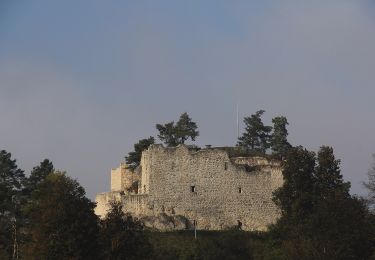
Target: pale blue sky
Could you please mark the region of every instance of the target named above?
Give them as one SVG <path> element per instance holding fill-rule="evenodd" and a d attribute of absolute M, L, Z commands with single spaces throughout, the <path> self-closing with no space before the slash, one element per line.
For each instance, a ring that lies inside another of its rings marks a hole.
<path fill-rule="evenodd" d="M 109 169 L 116 167 L 138 139 L 157 134 L 153 125 L 177 119 L 182 112 L 187 111 L 198 124 L 201 134 L 196 143 L 200 145 L 211 144 L 215 146 L 232 145 L 236 143 L 235 109 L 238 102 L 241 117 L 249 115 L 259 109 L 266 109 L 264 120 L 267 124 L 275 115 L 285 115 L 290 123 L 290 142 L 316 151 L 320 145 L 331 145 L 342 162 L 342 171 L 346 179 L 352 181 L 352 192 L 364 194 L 361 184 L 371 163 L 371 155 L 375 150 L 375 122 L 373 118 L 375 93 L 375 20 L 374 5 L 369 1 L 332 0 L 300 1 L 102 1 L 1 0 L 0 8 L 0 148 L 12 152 L 19 164 L 27 173 L 44 158 L 50 158 L 58 169 L 65 170 L 80 181 L 92 199 L 99 192 L 109 190 Z"/>

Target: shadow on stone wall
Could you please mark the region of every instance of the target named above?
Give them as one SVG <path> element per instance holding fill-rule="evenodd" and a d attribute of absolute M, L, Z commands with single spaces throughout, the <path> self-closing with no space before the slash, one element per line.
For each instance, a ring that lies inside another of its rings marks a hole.
<path fill-rule="evenodd" d="M 192 229 L 193 227 L 193 223 L 192 223 L 185 217 L 181 215 L 171 216 L 168 215 L 164 213 L 161 213 L 156 216 L 148 216 L 140 217 L 139 219 L 144 225 L 147 229 L 154 231 L 161 231 L 159 230 L 168 231 L 185 230 Z"/>

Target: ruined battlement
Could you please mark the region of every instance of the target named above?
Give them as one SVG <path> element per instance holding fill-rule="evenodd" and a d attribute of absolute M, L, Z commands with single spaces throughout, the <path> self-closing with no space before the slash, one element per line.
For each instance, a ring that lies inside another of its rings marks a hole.
<path fill-rule="evenodd" d="M 280 162 L 260 157 L 230 157 L 227 149 L 214 148 L 199 149 L 183 145 L 171 148 L 160 145 L 151 145 L 148 150 L 143 152 L 140 167 L 134 172 L 130 173 L 124 172 L 127 183 L 116 184 L 115 187 L 121 187 L 120 190 L 99 194 L 97 198 L 97 214 L 103 216 L 108 208 L 109 201 L 114 199 L 123 203 L 124 210 L 146 220 L 146 224 L 157 229 L 170 230 L 191 226 L 194 221 L 199 229 L 220 230 L 239 226 L 246 230 L 266 230 L 268 225 L 275 222 L 281 213 L 272 201 L 272 192 L 283 184 Z M 138 185 L 137 193 L 127 193 L 125 188 L 129 185 L 130 176 Z"/>

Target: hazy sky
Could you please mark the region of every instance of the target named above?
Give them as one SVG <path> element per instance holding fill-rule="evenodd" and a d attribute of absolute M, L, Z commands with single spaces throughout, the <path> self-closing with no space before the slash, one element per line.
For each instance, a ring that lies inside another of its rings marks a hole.
<path fill-rule="evenodd" d="M 294 145 L 302 145 L 315 151 L 323 144 L 333 146 L 337 157 L 342 160 L 342 172 L 345 178 L 352 182 L 352 192 L 363 194 L 362 182 L 372 161 L 371 154 L 375 152 L 375 85 L 375 5 L 370 0 L 260 1 L 134 1 L 70 0 L 58 1 L 44 0 L 22 1 L 0 0 L 0 148 L 9 151 L 27 173 L 44 158 L 51 159 L 57 169 L 65 170 L 82 184 L 92 199 L 97 192 L 109 191 L 109 170 L 118 165 L 137 140 L 156 134 L 155 125 L 177 119 L 182 112 L 188 112 L 200 129 L 197 145 L 230 146 L 236 143 L 236 106 L 238 102 L 241 117 L 249 115 L 260 109 L 267 110 L 263 120 L 269 124 L 273 116 L 284 115 L 289 119 L 290 142 Z"/>

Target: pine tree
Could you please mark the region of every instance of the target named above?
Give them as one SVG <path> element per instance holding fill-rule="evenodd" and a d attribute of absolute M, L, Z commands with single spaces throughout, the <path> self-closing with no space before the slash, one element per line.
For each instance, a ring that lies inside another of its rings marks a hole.
<path fill-rule="evenodd" d="M 340 161 L 335 158 L 332 147 L 322 146 L 318 152 L 317 157 L 317 165 L 315 171 L 316 184 L 315 187 L 315 193 L 321 198 L 325 198 L 328 196 L 334 195 L 336 193 L 340 193 L 346 196 L 349 196 L 350 182 L 344 182 L 343 177 L 341 174 L 340 165 Z"/>
<path fill-rule="evenodd" d="M 22 170 L 17 167 L 16 160 L 11 159 L 11 154 L 3 150 L 0 153 L 0 257 L 7 258 L 18 257 L 18 246 L 19 242 L 17 237 L 20 229 L 18 222 L 21 220 L 22 192 L 24 179 L 24 174 Z"/>
<path fill-rule="evenodd" d="M 285 116 L 280 116 L 272 119 L 273 127 L 273 132 L 271 136 L 270 146 L 271 146 L 272 151 L 273 155 L 275 155 L 282 159 L 283 158 L 285 158 L 291 146 L 287 139 L 288 133 L 286 126 L 288 125 L 288 122 Z"/>
<path fill-rule="evenodd" d="M 156 127 L 159 132 L 158 138 L 165 143 L 168 147 L 172 147 L 176 146 L 180 144 L 184 144 L 188 139 L 195 141 L 196 137 L 199 136 L 199 131 L 197 131 L 197 123 L 193 122 L 186 112 L 180 115 L 179 121 L 175 125 L 174 121 L 167 123 L 163 125 L 161 124 L 157 124 Z"/>
<path fill-rule="evenodd" d="M 184 144 L 186 140 L 190 138 L 193 142 L 199 134 L 197 130 L 197 124 L 191 120 L 191 119 L 187 113 L 185 112 L 180 116 L 179 120 L 176 124 L 176 130 L 177 142 L 180 144 Z"/>
<path fill-rule="evenodd" d="M 23 172 L 16 164 L 16 160 L 11 160 L 11 153 L 9 153 L 4 150 L 0 151 L 0 216 L 4 215 L 7 212 L 14 210 L 15 204 L 19 200 L 23 186 L 24 179 L 25 177 Z"/>
<path fill-rule="evenodd" d="M 282 255 L 287 259 L 368 259 L 372 252 L 374 241 L 374 228 L 373 224 L 374 219 L 369 212 L 362 200 L 349 195 L 349 183 L 343 181 L 339 166 L 340 161 L 335 158 L 332 147 L 321 146 L 316 159 L 315 154 L 300 147 L 291 148 L 283 165 L 284 185 L 274 192 L 274 200 L 281 210 L 282 215 L 275 225 L 271 226 L 271 237 L 280 243 Z"/>
<path fill-rule="evenodd" d="M 53 163 L 47 159 L 44 159 L 38 166 L 34 167 L 30 174 L 29 178 L 26 178 L 25 183 L 25 189 L 24 193 L 28 196 L 36 189 L 39 184 L 45 180 L 48 175 L 54 171 Z"/>
<path fill-rule="evenodd" d="M 150 145 L 155 143 L 154 137 L 150 136 L 149 138 L 145 139 L 141 139 L 138 143 L 134 144 L 134 151 L 128 153 L 128 156 L 125 157 L 125 159 L 129 169 L 133 170 L 137 168 L 140 164 L 142 153 L 145 149 L 146 151 Z"/>
<path fill-rule="evenodd" d="M 245 129 L 245 133 L 240 137 L 237 145 L 245 148 L 251 152 L 257 152 L 265 154 L 270 145 L 270 134 L 272 127 L 264 125 L 262 121 L 261 116 L 264 114 L 265 110 L 259 110 L 254 114 L 249 117 L 244 117 Z"/>

